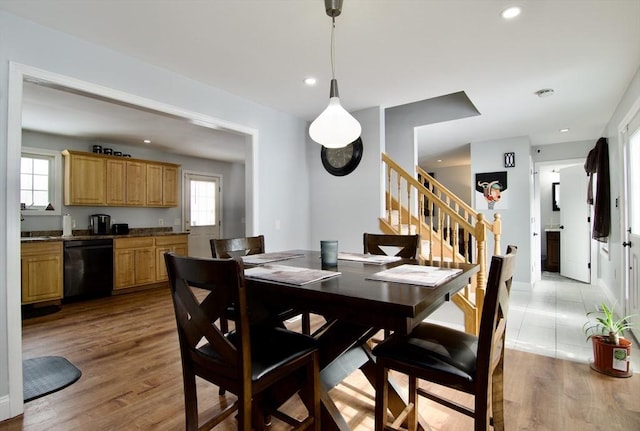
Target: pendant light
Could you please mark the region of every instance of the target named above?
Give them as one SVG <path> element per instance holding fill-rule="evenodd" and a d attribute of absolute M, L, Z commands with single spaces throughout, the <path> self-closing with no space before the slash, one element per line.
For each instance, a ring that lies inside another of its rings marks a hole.
<path fill-rule="evenodd" d="M 358 121 L 342 107 L 339 98 L 338 85 L 335 75 L 335 17 L 339 16 L 341 12 L 343 0 L 325 0 L 325 7 L 327 15 L 332 18 L 331 39 L 331 60 L 332 76 L 330 88 L 330 97 L 328 107 L 310 124 L 309 133 L 311 139 L 327 148 L 340 148 L 346 146 L 360 137 L 361 131 L 361 127 Z"/>

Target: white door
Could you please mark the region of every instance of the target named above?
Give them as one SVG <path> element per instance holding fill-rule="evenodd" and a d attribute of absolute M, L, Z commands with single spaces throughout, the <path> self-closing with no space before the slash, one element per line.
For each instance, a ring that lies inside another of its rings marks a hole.
<path fill-rule="evenodd" d="M 590 211 L 587 199 L 588 178 L 584 169 L 583 165 L 576 165 L 558 170 L 560 175 L 560 197 L 559 202 L 561 227 L 560 242 L 561 246 L 560 255 L 560 275 L 587 283 L 590 283 L 590 256 L 591 236 L 589 219 Z"/>
<path fill-rule="evenodd" d="M 640 316 L 640 173 L 638 169 L 640 165 L 640 111 L 630 123 L 626 134 L 627 138 L 624 143 L 625 147 L 626 165 L 625 185 L 627 207 L 626 224 L 626 229 L 622 236 L 625 248 L 625 259 L 628 270 L 625 292 L 625 315 L 635 314 Z M 640 319 L 635 318 L 636 325 L 633 331 L 635 336 L 640 338 Z"/>
<path fill-rule="evenodd" d="M 185 230 L 190 232 L 188 239 L 188 255 L 195 257 L 211 257 L 210 240 L 220 237 L 221 215 L 221 189 L 219 176 L 208 175 L 185 172 L 183 181 L 184 189 L 184 210 Z"/>

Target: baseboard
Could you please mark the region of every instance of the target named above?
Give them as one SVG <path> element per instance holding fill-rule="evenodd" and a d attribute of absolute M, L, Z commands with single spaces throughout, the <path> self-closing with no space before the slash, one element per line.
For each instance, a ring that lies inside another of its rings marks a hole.
<path fill-rule="evenodd" d="M 10 401 L 8 394 L 4 396 L 0 397 L 0 421 L 3 421 L 11 418 L 11 414 Z"/>

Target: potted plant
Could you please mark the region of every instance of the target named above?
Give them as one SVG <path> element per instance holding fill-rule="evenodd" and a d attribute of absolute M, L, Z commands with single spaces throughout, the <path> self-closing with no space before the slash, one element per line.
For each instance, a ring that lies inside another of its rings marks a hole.
<path fill-rule="evenodd" d="M 629 377 L 633 374 L 630 367 L 631 341 L 623 337 L 625 330 L 629 329 L 633 326 L 629 319 L 633 316 L 627 316 L 617 319 L 615 318 L 614 307 L 609 307 L 603 302 L 599 310 L 593 311 L 587 313 L 588 321 L 584 324 L 583 329 L 588 339 L 592 339 L 593 349 L 593 361 L 590 365 L 592 369 L 611 376 L 620 377 Z"/>

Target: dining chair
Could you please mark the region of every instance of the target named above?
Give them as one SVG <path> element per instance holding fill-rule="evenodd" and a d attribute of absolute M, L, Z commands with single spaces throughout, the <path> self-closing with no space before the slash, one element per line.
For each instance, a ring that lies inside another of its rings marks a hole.
<path fill-rule="evenodd" d="M 387 255 L 387 253 L 380 247 L 399 248 L 395 256 L 411 259 L 417 259 L 420 245 L 420 235 L 406 235 L 378 234 L 364 233 L 363 235 L 364 253 L 367 253 L 377 255 Z"/>
<path fill-rule="evenodd" d="M 473 418 L 475 431 L 487 431 L 492 424 L 495 431 L 504 431 L 503 402 L 503 369 L 505 334 L 510 291 L 517 248 L 509 245 L 506 256 L 492 256 L 478 336 L 432 323 L 422 322 L 407 335 L 395 334 L 376 346 L 373 351 L 376 357 L 376 384 L 375 431 L 398 430 L 400 425 L 406 421 L 408 431 L 417 430 L 418 414 L 418 394 Z M 407 408 L 395 418 L 393 423 L 387 422 L 388 394 L 388 376 L 390 369 L 408 375 L 409 396 Z M 418 379 L 431 382 L 469 394 L 474 395 L 474 408 L 469 408 L 419 387 Z"/>
<path fill-rule="evenodd" d="M 257 236 L 222 239 L 210 239 L 210 245 L 213 258 L 225 258 L 238 257 L 256 254 L 260 254 L 265 252 L 265 242 L 263 234 Z M 303 333 L 309 335 L 311 331 L 310 317 L 309 313 L 301 313 L 291 309 L 287 309 L 278 311 L 278 318 L 282 321 L 301 315 L 301 324 Z M 228 321 L 234 313 L 231 308 L 227 314 L 220 320 L 220 326 L 223 331 L 228 331 Z"/>
<path fill-rule="evenodd" d="M 265 429 L 265 417 L 269 415 L 284 421 L 296 430 L 320 430 L 319 360 L 316 340 L 311 337 L 279 327 L 253 324 L 249 319 L 243 264 L 240 259 L 207 259 L 188 257 L 167 253 L 165 259 L 170 282 L 182 362 L 186 423 L 187 431 L 210 430 L 236 411 L 237 429 L 244 431 Z M 196 376 L 235 394 L 238 400 L 199 422 Z M 279 410 L 282 404 L 298 392 L 307 412 L 307 417 L 303 421 L 292 417 Z M 231 333 L 223 333 L 214 323 L 231 303 L 235 304 L 237 312 L 235 328 Z"/>
<path fill-rule="evenodd" d="M 364 253 L 376 255 L 389 255 L 382 247 L 392 249 L 396 252 L 395 256 L 410 259 L 418 259 L 418 253 L 420 245 L 420 235 L 375 234 L 364 232 L 363 237 Z M 381 338 L 373 337 L 370 341 L 375 344 L 381 342 Z M 391 334 L 390 330 L 386 329 L 383 331 L 385 340 Z"/>

